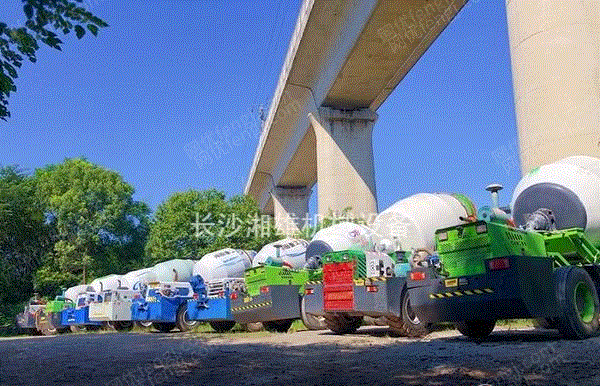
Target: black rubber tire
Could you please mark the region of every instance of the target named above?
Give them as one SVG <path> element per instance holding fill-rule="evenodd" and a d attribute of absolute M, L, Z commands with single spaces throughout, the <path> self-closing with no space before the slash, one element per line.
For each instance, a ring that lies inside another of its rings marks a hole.
<path fill-rule="evenodd" d="M 294 320 L 292 319 L 285 319 L 287 320 L 283 320 L 271 321 L 263 322 L 264 329 L 267 331 L 272 332 L 285 333 L 288 331 L 292 324 Z"/>
<path fill-rule="evenodd" d="M 190 320 L 187 316 L 187 302 L 179 306 L 176 317 L 176 325 L 178 329 L 182 332 L 187 332 L 198 326 L 199 322 L 198 321 Z"/>
<path fill-rule="evenodd" d="M 51 323 L 50 316 L 45 314 L 45 312 L 41 311 L 36 314 L 36 328 L 41 335 L 50 336 L 59 334 L 58 329 Z"/>
<path fill-rule="evenodd" d="M 306 313 L 305 308 L 305 298 L 303 295 L 301 302 L 301 318 L 303 323 L 307 329 L 312 330 L 324 330 L 328 328 L 325 324 L 324 318 Z"/>
<path fill-rule="evenodd" d="M 414 338 L 419 338 L 428 335 L 431 331 L 431 324 L 426 324 L 421 322 L 412 309 L 410 305 L 410 297 L 408 292 L 406 289 L 402 292 L 401 305 L 401 317 L 391 316 L 385 317 L 392 333 L 396 335 Z"/>
<path fill-rule="evenodd" d="M 103 326 L 101 325 L 87 325 L 85 327 L 87 331 L 97 331 L 101 330 Z"/>
<path fill-rule="evenodd" d="M 45 328 L 41 328 L 43 329 L 39 330 L 40 334 L 44 336 L 50 336 L 57 335 L 59 334 L 57 329 Z"/>
<path fill-rule="evenodd" d="M 114 321 L 116 322 L 112 322 L 112 325 L 115 330 L 119 332 L 127 332 L 132 330 L 134 324 L 133 321 Z"/>
<path fill-rule="evenodd" d="M 554 330 L 558 329 L 556 320 L 553 318 L 538 318 L 534 319 L 533 324 L 535 329 Z"/>
<path fill-rule="evenodd" d="M 55 328 L 43 327 L 38 331 L 42 334 L 41 335 L 47 336 L 51 336 L 56 335 L 59 333 L 57 329 Z"/>
<path fill-rule="evenodd" d="M 363 325 L 374 326 L 388 326 L 387 320 L 385 316 L 375 317 L 365 315 L 363 318 Z"/>
<path fill-rule="evenodd" d="M 77 333 L 81 332 L 86 331 L 86 327 L 85 326 L 75 325 L 70 325 L 69 328 L 72 333 Z"/>
<path fill-rule="evenodd" d="M 236 322 L 234 321 L 213 321 L 209 322 L 209 324 L 214 331 L 220 333 L 222 333 L 230 331 L 235 326 Z"/>
<path fill-rule="evenodd" d="M 137 321 L 133 324 L 135 324 L 135 327 L 143 331 L 148 331 L 152 330 L 153 326 L 153 322 L 147 321 Z"/>
<path fill-rule="evenodd" d="M 349 334 L 353 333 L 362 325 L 363 321 L 363 316 L 350 316 L 346 314 L 338 313 L 334 314 L 328 313 L 324 315 L 325 323 L 328 329 L 337 334 Z"/>
<path fill-rule="evenodd" d="M 176 324 L 174 323 L 164 323 L 154 322 L 153 325 L 153 327 L 157 329 L 158 331 L 162 333 L 166 333 L 171 332 L 175 327 L 176 329 Z"/>
<path fill-rule="evenodd" d="M 572 266 L 558 268 L 555 272 L 555 284 L 559 315 L 556 319 L 558 329 L 564 338 L 576 340 L 586 339 L 591 337 L 598 336 L 599 331 L 600 308 L 596 286 L 588 273 L 583 268 Z M 594 307 L 590 320 L 584 321 L 580 315 L 579 308 L 580 304 L 577 298 L 577 290 L 580 285 L 589 290 Z"/>
<path fill-rule="evenodd" d="M 463 335 L 471 339 L 476 341 L 480 341 L 488 337 L 495 328 L 496 320 L 470 320 L 468 321 L 462 321 L 455 324 L 457 330 Z"/>
<path fill-rule="evenodd" d="M 251 323 L 243 324 L 243 327 L 245 331 L 250 332 L 256 332 L 263 331 L 264 329 L 264 327 L 262 323 L 260 322 L 254 322 L 256 323 Z"/>
<path fill-rule="evenodd" d="M 388 322 L 386 317 L 382 316 L 381 317 L 373 318 L 373 324 L 376 326 L 388 326 Z"/>

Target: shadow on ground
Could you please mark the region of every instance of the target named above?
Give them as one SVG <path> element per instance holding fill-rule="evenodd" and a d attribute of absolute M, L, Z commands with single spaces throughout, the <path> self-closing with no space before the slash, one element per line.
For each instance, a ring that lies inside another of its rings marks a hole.
<path fill-rule="evenodd" d="M 386 328 L 367 327 L 352 335 L 340 337 L 326 332 L 305 332 L 261 337 L 248 341 L 243 336 L 253 338 L 253 334 L 237 334 L 226 341 L 213 334 L 202 334 L 195 337 L 179 334 L 123 334 L 115 333 L 68 335 L 27 339 L 0 340 L 0 385 L 46 385 L 50 384 L 73 385 L 368 385 L 570 385 L 600 385 L 600 365 L 596 354 L 600 349 L 600 339 L 575 342 L 561 340 L 555 331 L 496 331 L 488 341 L 478 344 L 447 331 L 437 332 L 425 340 L 396 339 L 388 337 Z"/>

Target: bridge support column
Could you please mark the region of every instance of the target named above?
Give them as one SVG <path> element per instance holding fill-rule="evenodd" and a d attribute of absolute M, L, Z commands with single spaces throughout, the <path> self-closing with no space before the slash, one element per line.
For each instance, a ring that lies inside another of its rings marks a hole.
<path fill-rule="evenodd" d="M 309 116 L 316 135 L 318 202 L 320 216 L 342 215 L 347 208 L 351 208 L 349 215 L 368 219 L 377 213 L 377 208 L 372 137 L 373 126 L 379 116 L 371 110 L 360 110 L 346 111 L 327 108 L 319 108 L 319 117 L 312 114 Z"/>
<path fill-rule="evenodd" d="M 275 225 L 278 231 L 287 236 L 292 236 L 303 229 L 306 224 L 308 216 L 308 204 L 311 192 L 311 189 L 306 187 L 294 187 L 278 186 L 273 190 L 273 194 Z"/>
<path fill-rule="evenodd" d="M 513 74 L 514 90 L 522 171 L 526 173 L 539 166 L 566 157 L 576 155 L 600 156 L 600 6 L 599 1 L 538 0 L 518 1 L 506 0 Z"/>

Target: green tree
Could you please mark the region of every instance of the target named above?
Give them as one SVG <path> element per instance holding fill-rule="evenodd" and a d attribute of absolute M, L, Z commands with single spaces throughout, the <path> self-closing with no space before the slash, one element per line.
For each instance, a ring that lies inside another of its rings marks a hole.
<path fill-rule="evenodd" d="M 146 204 L 132 200 L 134 189 L 117 173 L 93 164 L 83 159 L 67 159 L 62 164 L 49 166 L 36 171 L 35 177 L 37 198 L 44 207 L 46 222 L 55 229 L 56 239 L 51 252 L 47 254 L 43 263 L 36 276 L 36 287 L 44 294 L 55 292 L 62 286 L 70 286 L 91 278 L 112 273 L 121 273 L 141 266 L 143 261 L 143 248 L 149 227 L 149 210 Z"/>
<path fill-rule="evenodd" d="M 11 93 L 17 91 L 14 81 L 18 76 L 18 70 L 26 59 L 36 63 L 36 53 L 39 49 L 41 44 L 60 50 L 62 43 L 57 34 L 67 35 L 73 30 L 78 38 L 82 38 L 86 34 L 86 29 L 96 36 L 100 28 L 107 27 L 108 24 L 81 6 L 84 0 L 22 0 L 24 13 L 27 20 L 23 26 L 12 28 L 5 23 L 0 22 L 0 119 L 6 120 L 10 115 L 8 108 L 8 99 Z"/>
<path fill-rule="evenodd" d="M 147 265 L 175 258 L 199 258 L 207 253 L 227 247 L 244 249 L 257 250 L 265 244 L 277 239 L 271 218 L 260 216 L 256 203 L 249 196 L 236 196 L 227 201 L 224 193 L 215 190 L 199 191 L 191 190 L 186 192 L 175 193 L 159 206 L 155 215 L 146 247 Z"/>
<path fill-rule="evenodd" d="M 42 256 L 51 248 L 51 229 L 45 224 L 43 210 L 35 198 L 35 186 L 32 179 L 16 167 L 2 167 L 0 171 L 0 327 L 7 321 L 13 322 L 12 317 L 18 304 L 25 301 L 33 294 L 33 277 L 40 264 Z"/>

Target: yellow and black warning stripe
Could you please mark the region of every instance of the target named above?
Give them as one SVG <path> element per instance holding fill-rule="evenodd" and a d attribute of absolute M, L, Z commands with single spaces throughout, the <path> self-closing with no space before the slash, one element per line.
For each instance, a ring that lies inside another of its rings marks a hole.
<path fill-rule="evenodd" d="M 354 279 L 354 284 L 357 285 L 361 286 L 366 285 L 371 285 L 376 282 L 383 282 L 387 281 L 387 277 L 370 277 L 372 278 L 358 279 Z"/>
<path fill-rule="evenodd" d="M 482 289 L 476 289 L 470 290 L 456 291 L 441 293 L 431 294 L 428 296 L 432 299 L 439 299 L 456 297 L 467 296 L 487 294 L 495 293 L 492 289 L 488 288 Z"/>
<path fill-rule="evenodd" d="M 260 308 L 268 307 L 272 305 L 272 302 L 268 302 L 258 303 L 232 308 L 232 312 L 243 311 Z"/>
<path fill-rule="evenodd" d="M 308 281 L 307 280 L 306 285 L 319 285 L 323 283 L 322 281 Z"/>

